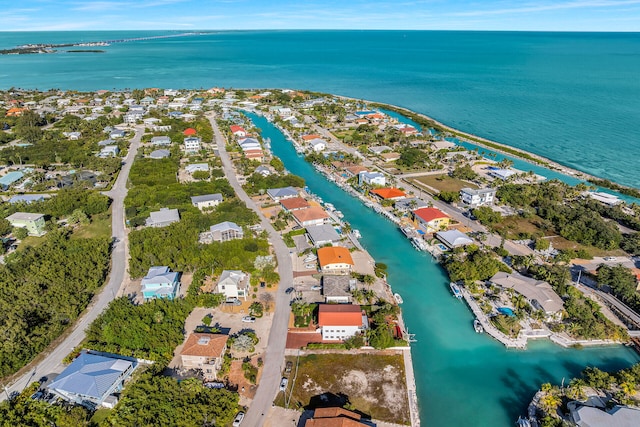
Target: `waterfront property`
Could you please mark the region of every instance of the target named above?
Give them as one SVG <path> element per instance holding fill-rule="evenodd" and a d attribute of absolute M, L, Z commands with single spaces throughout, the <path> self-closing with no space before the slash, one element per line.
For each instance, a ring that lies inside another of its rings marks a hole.
<path fill-rule="evenodd" d="M 362 418 L 360 414 L 338 407 L 328 407 L 326 408 L 316 408 L 314 411 L 313 417 L 306 420 L 304 427 L 360 427 L 370 425 L 360 422 Z"/>
<path fill-rule="evenodd" d="M 101 406 L 112 408 L 118 402 L 113 394 L 121 391 L 125 380 L 130 376 L 137 365 L 134 361 L 88 353 L 83 351 L 61 374 L 57 376 L 53 382 L 46 387 L 48 391 L 70 403 L 82 405 L 92 409 Z"/>
<path fill-rule="evenodd" d="M 172 272 L 168 266 L 154 266 L 149 269 L 148 272 L 141 282 L 141 291 L 145 302 L 154 299 L 167 299 L 172 300 L 176 298 L 180 289 L 180 274 L 176 272 Z"/>
<path fill-rule="evenodd" d="M 151 212 L 149 217 L 146 221 L 146 226 L 159 228 L 160 227 L 164 227 L 176 222 L 180 221 L 180 217 L 178 209 L 161 208 L 159 211 Z"/>
<path fill-rule="evenodd" d="M 375 186 L 382 186 L 386 185 L 386 179 L 383 173 L 377 172 L 373 172 L 363 171 L 358 174 L 359 182 L 360 185 L 365 184 Z"/>
<path fill-rule="evenodd" d="M 332 244 L 339 241 L 341 238 L 334 227 L 329 224 L 320 224 L 306 227 L 307 235 L 311 243 L 316 247 L 320 247 L 328 244 Z"/>
<path fill-rule="evenodd" d="M 307 200 L 301 197 L 293 197 L 291 198 L 281 199 L 280 204 L 285 212 L 292 212 L 298 210 L 309 208 L 311 205 L 307 201 Z"/>
<path fill-rule="evenodd" d="M 227 349 L 228 336 L 223 334 L 203 333 L 191 333 L 188 337 L 180 353 L 181 363 L 182 368 L 186 370 L 201 370 L 205 380 L 215 380 L 222 364 L 224 355 Z"/>
<path fill-rule="evenodd" d="M 226 221 L 211 226 L 209 231 L 200 233 L 199 240 L 200 243 L 208 244 L 214 242 L 224 242 L 237 239 L 242 239 L 244 235 L 243 229 L 234 222 Z"/>
<path fill-rule="evenodd" d="M 493 188 L 485 188 L 479 189 L 467 188 L 463 188 L 460 190 L 461 202 L 473 208 L 480 206 L 493 205 L 495 198 L 497 190 Z"/>
<path fill-rule="evenodd" d="M 293 187 L 289 186 L 289 187 L 276 188 L 272 189 L 267 189 L 267 193 L 274 201 L 279 202 L 284 199 L 298 197 L 299 195 L 298 190 Z"/>
<path fill-rule="evenodd" d="M 313 206 L 305 209 L 294 210 L 292 213 L 293 218 L 298 225 L 304 228 L 309 226 L 320 225 L 326 223 L 330 218 L 328 214 L 325 210 L 320 207 Z"/>
<path fill-rule="evenodd" d="M 223 197 L 221 193 L 216 193 L 214 194 L 210 194 L 198 196 L 192 196 L 191 199 L 192 205 L 202 211 L 203 209 L 208 208 L 216 207 L 223 201 Z"/>
<path fill-rule="evenodd" d="M 570 412 L 571 420 L 579 427 L 608 427 L 612 426 L 621 427 L 635 427 L 640 425 L 640 409 L 627 406 L 615 405 L 613 408 L 607 409 L 599 397 L 591 397 L 586 403 L 574 401 L 568 404 L 568 408 Z"/>
<path fill-rule="evenodd" d="M 323 274 L 346 275 L 350 274 L 354 266 L 354 262 L 349 250 L 343 247 L 335 246 L 331 247 L 325 247 L 317 249 L 317 255 L 321 270 Z"/>
<path fill-rule="evenodd" d="M 557 293 L 553 289 L 549 283 L 531 278 L 515 273 L 497 272 L 490 280 L 490 282 L 505 289 L 512 289 L 524 296 L 533 307 L 537 310 L 543 310 L 549 318 L 555 317 L 560 313 L 563 308 L 563 301 Z"/>
<path fill-rule="evenodd" d="M 235 300 L 241 297 L 246 301 L 249 290 L 249 276 L 248 274 L 238 270 L 224 270 L 219 278 L 216 289 L 217 293 L 223 294 L 227 300 Z"/>
<path fill-rule="evenodd" d="M 16 212 L 6 218 L 13 227 L 25 228 L 31 236 L 42 236 L 45 232 L 45 218 L 44 214 L 34 213 Z"/>
<path fill-rule="evenodd" d="M 390 200 L 395 201 L 403 199 L 406 197 L 406 193 L 396 188 L 381 188 L 375 189 L 370 191 L 373 195 L 377 197 L 381 200 Z"/>
<path fill-rule="evenodd" d="M 342 304 L 321 304 L 318 308 L 318 325 L 322 331 L 322 337 L 323 341 L 338 341 L 347 339 L 368 328 L 368 321 L 366 315 L 362 311 L 360 305 Z"/>
<path fill-rule="evenodd" d="M 433 232 L 447 228 L 450 222 L 450 217 L 438 209 L 433 207 L 429 207 L 425 208 L 421 208 L 413 211 L 413 215 L 414 221 L 417 227 L 423 227 L 426 232 Z"/>
<path fill-rule="evenodd" d="M 465 246 L 473 243 L 474 241 L 465 234 L 455 229 L 450 230 L 435 232 L 435 237 L 444 244 L 447 248 L 452 249 L 457 248 L 455 247 Z"/>
<path fill-rule="evenodd" d="M 352 291 L 356 289 L 356 285 L 357 281 L 349 276 L 339 275 L 323 275 L 322 280 L 322 294 L 325 298 L 326 303 L 350 304 L 352 301 Z"/>

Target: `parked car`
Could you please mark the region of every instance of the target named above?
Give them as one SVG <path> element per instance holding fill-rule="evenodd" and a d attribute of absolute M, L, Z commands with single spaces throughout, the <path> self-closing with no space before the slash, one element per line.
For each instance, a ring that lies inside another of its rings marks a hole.
<path fill-rule="evenodd" d="M 305 267 L 307 269 L 315 269 L 316 267 L 316 265 L 314 264 L 306 264 Z"/>
<path fill-rule="evenodd" d="M 251 316 L 245 316 L 242 318 L 242 322 L 249 323 L 254 323 L 256 320 L 256 318 Z"/>
<path fill-rule="evenodd" d="M 310 289 L 314 291 L 319 290 L 323 289 L 321 285 L 312 285 Z"/>
<path fill-rule="evenodd" d="M 603 257 L 604 261 L 615 261 L 618 259 L 615 257 L 607 256 L 609 257 Z"/>
<path fill-rule="evenodd" d="M 287 293 L 285 294 L 291 294 L 294 290 L 294 288 L 292 287 L 288 287 L 290 288 L 287 288 L 285 292 Z"/>
<path fill-rule="evenodd" d="M 238 413 L 235 418 L 232 425 L 234 427 L 239 427 L 245 415 L 245 413 L 241 411 L 241 412 Z"/>
<path fill-rule="evenodd" d="M 242 303 L 239 299 L 235 298 L 236 299 L 229 299 L 225 301 L 226 304 L 241 305 Z"/>
<path fill-rule="evenodd" d="M 288 383 L 288 378 L 284 377 L 281 379 L 280 388 L 279 386 L 280 391 L 285 391 Z"/>
<path fill-rule="evenodd" d="M 285 369 L 285 373 L 287 373 L 287 374 L 291 372 L 293 364 L 292 361 L 287 361 L 286 364 Z"/>

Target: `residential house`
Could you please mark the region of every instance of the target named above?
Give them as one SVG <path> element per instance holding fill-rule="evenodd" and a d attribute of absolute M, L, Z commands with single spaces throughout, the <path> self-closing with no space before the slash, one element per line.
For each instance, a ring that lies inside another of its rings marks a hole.
<path fill-rule="evenodd" d="M 189 335 L 180 352 L 181 364 L 182 368 L 186 370 L 201 370 L 205 380 L 215 380 L 222 364 L 227 347 L 228 336 L 223 334 L 201 333 L 193 333 Z"/>
<path fill-rule="evenodd" d="M 307 200 L 301 197 L 294 197 L 285 199 L 279 201 L 283 209 L 288 212 L 292 212 L 297 210 L 308 209 L 311 205 L 307 201 Z"/>
<path fill-rule="evenodd" d="M 156 136 L 151 138 L 151 144 L 155 146 L 167 146 L 171 145 L 171 140 L 169 136 Z"/>
<path fill-rule="evenodd" d="M 324 224 L 329 220 L 330 216 L 325 210 L 320 207 L 313 206 L 305 209 L 300 209 L 292 211 L 291 213 L 294 219 L 298 225 L 304 228 L 310 226 Z"/>
<path fill-rule="evenodd" d="M 184 136 L 195 136 L 197 133 L 196 129 L 192 128 L 188 128 L 184 130 L 183 133 Z"/>
<path fill-rule="evenodd" d="M 448 227 L 450 220 L 449 216 L 438 209 L 433 207 L 429 207 L 418 209 L 413 211 L 413 215 L 415 224 L 424 228 L 428 232 L 435 232 Z"/>
<path fill-rule="evenodd" d="M 281 200 L 289 198 L 298 197 L 299 195 L 298 191 L 293 187 L 289 186 L 289 187 L 270 189 L 267 190 L 267 194 L 275 201 L 278 202 Z"/>
<path fill-rule="evenodd" d="M 201 141 L 199 137 L 189 136 L 191 137 L 184 138 L 184 151 L 190 153 L 197 153 L 201 148 Z"/>
<path fill-rule="evenodd" d="M 302 135 L 301 138 L 303 141 L 307 142 L 311 141 L 315 139 L 320 139 L 321 137 L 321 135 L 315 134 L 308 134 L 306 135 Z"/>
<path fill-rule="evenodd" d="M 364 172 L 368 172 L 367 168 L 366 168 L 362 166 L 355 165 L 357 166 L 352 166 L 344 167 L 343 169 L 347 176 L 351 178 L 352 177 L 359 176 L 360 173 Z"/>
<path fill-rule="evenodd" d="M 63 135 L 67 137 L 70 140 L 79 140 L 82 136 L 81 132 L 63 132 Z"/>
<path fill-rule="evenodd" d="M 263 162 L 264 160 L 264 152 L 260 149 L 256 149 L 254 150 L 244 150 L 243 153 L 246 158 L 250 160 L 254 160 L 259 162 Z"/>
<path fill-rule="evenodd" d="M 533 307 L 537 310 L 543 310 L 548 317 L 557 317 L 563 308 L 563 301 L 557 293 L 553 289 L 550 284 L 544 281 L 538 280 L 516 273 L 497 272 L 490 280 L 491 283 L 506 289 L 512 289 L 524 296 Z"/>
<path fill-rule="evenodd" d="M 224 270 L 221 275 L 218 281 L 216 292 L 223 294 L 228 301 L 235 300 L 241 297 L 246 301 L 250 288 L 250 283 L 248 274 L 238 270 Z"/>
<path fill-rule="evenodd" d="M 335 246 L 333 247 L 324 247 L 317 250 L 318 259 L 322 273 L 326 274 L 343 275 L 350 275 L 351 272 L 354 266 L 354 262 L 349 250 L 343 247 Z"/>
<path fill-rule="evenodd" d="M 388 153 L 384 153 L 379 156 L 386 162 L 391 162 L 400 159 L 400 154 L 395 152 L 392 152 Z"/>
<path fill-rule="evenodd" d="M 626 406 L 616 405 L 609 409 L 607 409 L 605 404 L 598 398 L 589 398 L 586 403 L 575 401 L 569 402 L 568 407 L 572 421 L 579 427 L 635 427 L 640 425 L 640 409 Z M 592 401 L 599 401 L 598 404 L 593 404 Z"/>
<path fill-rule="evenodd" d="M 180 221 L 180 217 L 178 209 L 161 208 L 159 211 L 151 212 L 149 217 L 146 221 L 146 225 L 152 227 L 164 227 L 176 222 Z"/>
<path fill-rule="evenodd" d="M 185 167 L 185 171 L 190 174 L 194 174 L 193 173 L 198 171 L 203 172 L 209 172 L 209 165 L 206 163 L 199 163 L 195 164 L 190 164 Z"/>
<path fill-rule="evenodd" d="M 1 178 L 0 179 L 0 187 L 2 190 L 6 190 L 13 184 L 17 182 L 23 178 L 24 177 L 24 173 L 20 171 L 11 171 L 5 175 Z"/>
<path fill-rule="evenodd" d="M 173 272 L 166 266 L 154 266 L 149 269 L 147 274 L 142 280 L 141 285 L 143 298 L 145 302 L 154 299 L 167 299 L 172 300 L 177 297 L 180 289 L 179 273 Z"/>
<path fill-rule="evenodd" d="M 322 337 L 322 341 L 341 341 L 349 338 L 365 330 L 368 325 L 367 318 L 359 305 L 343 304 L 321 304 L 318 308 L 318 325 L 321 329 Z"/>
<path fill-rule="evenodd" d="M 370 172 L 367 171 L 358 173 L 359 180 L 359 184 L 361 185 L 365 184 L 373 186 L 382 186 L 386 185 L 386 179 L 383 173 L 377 172 Z"/>
<path fill-rule="evenodd" d="M 34 202 L 39 202 L 44 200 L 45 199 L 43 195 L 39 194 L 26 194 L 22 195 L 16 195 L 11 197 L 8 202 L 11 204 L 15 204 L 20 203 L 30 204 Z"/>
<path fill-rule="evenodd" d="M 310 141 L 309 140 L 309 145 L 312 150 L 313 151 L 317 153 L 320 152 L 324 151 L 327 147 L 326 143 L 324 140 L 320 139 L 314 139 Z"/>
<path fill-rule="evenodd" d="M 615 206 L 619 205 L 623 201 L 618 197 L 614 195 L 602 192 L 584 192 L 583 195 L 587 196 L 608 206 Z"/>
<path fill-rule="evenodd" d="M 325 245 L 329 243 L 333 243 L 337 242 L 341 240 L 340 236 L 332 225 L 328 224 L 321 224 L 319 225 L 314 225 L 306 227 L 307 235 L 311 243 L 316 247 L 320 247 Z"/>
<path fill-rule="evenodd" d="M 115 129 L 110 132 L 109 137 L 111 139 L 116 139 L 123 138 L 126 136 L 126 132 L 124 130 L 116 129 Z"/>
<path fill-rule="evenodd" d="M 422 208 L 429 207 L 428 203 L 427 203 L 422 200 L 418 198 L 413 197 L 411 198 L 407 198 L 396 201 L 394 205 L 394 208 L 400 211 L 407 212 Z"/>
<path fill-rule="evenodd" d="M 382 153 L 392 151 L 392 148 L 388 146 L 384 145 L 382 146 L 374 146 L 368 147 L 368 150 L 373 153 L 377 155 L 381 155 Z"/>
<path fill-rule="evenodd" d="M 230 127 L 231 133 L 235 136 L 239 138 L 243 138 L 247 136 L 247 132 L 246 131 L 242 126 L 236 125 L 231 125 Z"/>
<path fill-rule="evenodd" d="M 473 243 L 473 240 L 463 233 L 458 230 L 455 229 L 446 231 L 436 232 L 435 237 L 444 244 L 447 248 L 451 249 L 462 246 L 465 246 Z"/>
<path fill-rule="evenodd" d="M 470 206 L 474 208 L 480 206 L 493 205 L 496 195 L 497 190 L 492 188 L 475 189 L 469 188 L 462 188 L 460 191 L 461 201 L 465 204 Z"/>
<path fill-rule="evenodd" d="M 209 231 L 200 234 L 199 241 L 201 243 L 223 242 L 238 239 L 242 239 L 244 235 L 243 229 L 234 222 L 227 221 L 211 226 Z"/>
<path fill-rule="evenodd" d="M 492 177 L 500 179 L 505 181 L 512 176 L 517 174 L 517 172 L 513 170 L 509 169 L 503 169 L 492 167 L 490 167 L 489 170 L 488 175 Z"/>
<path fill-rule="evenodd" d="M 133 124 L 135 124 L 143 119 L 143 113 L 139 112 L 128 111 L 123 117 L 123 119 L 124 123 Z"/>
<path fill-rule="evenodd" d="M 268 176 L 272 174 L 272 171 L 267 167 L 263 165 L 261 165 L 255 169 L 254 173 L 257 173 L 263 176 L 264 177 Z"/>
<path fill-rule="evenodd" d="M 316 408 L 313 417 L 306 420 L 304 427 L 362 427 L 372 425 L 368 423 L 361 422 L 362 418 L 360 414 L 338 407 L 327 407 L 323 408 Z"/>
<path fill-rule="evenodd" d="M 116 145 L 107 145 L 102 148 L 98 154 L 98 157 L 102 158 L 115 157 L 120 153 L 120 148 Z"/>
<path fill-rule="evenodd" d="M 377 197 L 381 200 L 391 200 L 395 201 L 403 199 L 406 197 L 406 193 L 396 188 L 378 188 L 370 191 L 370 193 Z"/>
<path fill-rule="evenodd" d="M 70 403 L 82 405 L 91 409 L 101 406 L 112 407 L 117 400 L 109 396 L 121 391 L 125 380 L 130 377 L 137 364 L 136 360 L 115 355 L 105 356 L 88 353 L 83 351 L 46 388 L 51 393 Z"/>
<path fill-rule="evenodd" d="M 5 218 L 14 227 L 25 228 L 31 236 L 41 236 L 45 234 L 45 214 L 33 213 L 17 212 Z"/>
<path fill-rule="evenodd" d="M 356 289 L 357 280 L 349 276 L 339 275 L 323 275 L 322 280 L 322 294 L 325 298 L 326 303 L 350 304 L 352 301 L 352 293 L 350 293 Z"/>
<path fill-rule="evenodd" d="M 241 148 L 243 151 L 254 150 L 261 150 L 262 146 L 260 145 L 259 141 L 253 138 L 245 138 L 240 140 L 239 139 L 238 144 Z"/>
<path fill-rule="evenodd" d="M 149 154 L 149 158 L 154 159 L 159 159 L 168 158 L 170 155 L 170 151 L 165 149 L 158 149 L 160 150 L 155 150 Z"/>
<path fill-rule="evenodd" d="M 196 196 L 191 197 L 192 205 L 202 211 L 203 209 L 215 207 L 219 205 L 223 200 L 223 196 L 219 193 L 214 193 L 216 194 L 211 194 Z"/>

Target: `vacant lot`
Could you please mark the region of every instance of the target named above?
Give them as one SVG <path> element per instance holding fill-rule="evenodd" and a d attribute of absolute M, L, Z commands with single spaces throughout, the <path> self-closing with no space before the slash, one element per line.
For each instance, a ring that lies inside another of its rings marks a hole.
<path fill-rule="evenodd" d="M 477 185 L 455 178 L 453 178 L 445 174 L 439 175 L 433 175 L 421 176 L 414 179 L 440 191 L 453 192 L 459 192 L 463 188 L 478 188 Z"/>
<path fill-rule="evenodd" d="M 359 354 L 331 353 L 301 356 L 298 362 L 296 357 L 287 357 L 294 363 L 287 391 L 287 398 L 293 387 L 292 399 L 288 399 L 290 408 L 313 406 L 322 401 L 317 397 L 325 393 L 338 396 L 344 396 L 353 409 L 369 415 L 374 419 L 408 425 L 410 422 L 403 356 L 392 352 L 374 352 Z M 284 406 L 284 396 L 282 392 L 277 396 L 276 404 Z"/>

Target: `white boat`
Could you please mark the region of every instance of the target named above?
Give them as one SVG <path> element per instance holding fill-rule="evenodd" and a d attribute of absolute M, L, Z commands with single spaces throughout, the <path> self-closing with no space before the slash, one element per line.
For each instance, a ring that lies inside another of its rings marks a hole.
<path fill-rule="evenodd" d="M 358 232 L 360 231 L 356 229 L 352 231 L 352 235 L 357 239 L 360 239 L 362 237 L 360 232 Z"/>
<path fill-rule="evenodd" d="M 462 294 L 460 289 L 456 283 L 454 282 L 450 282 L 450 288 L 455 298 L 461 299 L 462 298 Z"/>
<path fill-rule="evenodd" d="M 396 293 L 393 295 L 395 300 L 396 300 L 397 304 L 402 304 L 403 302 L 403 300 L 400 294 Z"/>
<path fill-rule="evenodd" d="M 407 226 L 405 227 L 401 227 L 400 230 L 407 238 L 411 238 L 413 235 L 413 227 Z"/>
<path fill-rule="evenodd" d="M 341 211 L 337 210 L 334 212 L 337 217 L 340 218 L 344 218 L 344 214 Z"/>
<path fill-rule="evenodd" d="M 411 241 L 414 246 L 417 250 L 424 251 L 428 250 L 427 249 L 427 247 L 423 240 L 417 237 L 411 237 Z"/>
<path fill-rule="evenodd" d="M 531 423 L 528 419 L 520 417 L 517 419 L 516 424 L 518 427 L 531 427 Z"/>
<path fill-rule="evenodd" d="M 483 333 L 484 331 L 484 329 L 480 321 L 476 318 L 473 323 L 475 332 L 478 333 Z"/>

